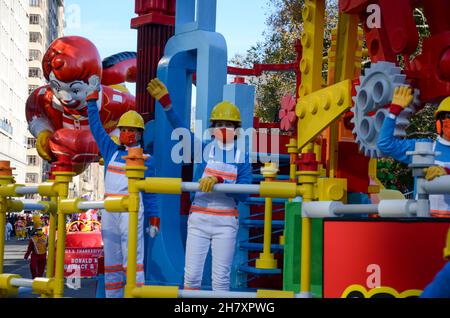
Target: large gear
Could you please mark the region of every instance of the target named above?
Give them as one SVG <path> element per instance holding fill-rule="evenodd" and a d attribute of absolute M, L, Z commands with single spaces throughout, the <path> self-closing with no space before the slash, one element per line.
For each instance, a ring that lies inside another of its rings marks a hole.
<path fill-rule="evenodd" d="M 399 86 L 407 85 L 406 80 L 406 75 L 401 74 L 401 69 L 393 63 L 387 62 L 379 62 L 371 65 L 371 67 L 365 70 L 365 75 L 360 77 L 360 85 L 356 87 L 357 95 L 353 97 L 354 105 L 352 109 L 354 116 L 351 121 L 355 126 L 353 132 L 356 136 L 356 142 L 358 143 L 360 151 L 369 157 L 376 158 L 383 157 L 383 153 L 378 149 L 377 144 L 378 137 L 384 120 L 389 114 L 389 109 L 384 107 L 390 104 L 392 100 L 394 89 Z M 406 137 L 406 129 L 409 124 L 409 120 L 412 114 L 414 114 L 421 103 L 419 99 L 419 91 L 414 89 L 414 99 L 402 112 L 398 117 L 396 123 L 396 128 L 394 134 L 397 137 Z"/>

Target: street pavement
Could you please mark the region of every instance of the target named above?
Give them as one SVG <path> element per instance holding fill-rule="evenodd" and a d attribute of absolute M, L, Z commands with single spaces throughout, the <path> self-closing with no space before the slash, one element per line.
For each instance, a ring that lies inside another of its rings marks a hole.
<path fill-rule="evenodd" d="M 15 237 L 10 240 L 5 242 L 4 273 L 13 274 L 18 274 L 23 278 L 27 278 L 31 279 L 31 272 L 29 266 L 29 261 L 23 259 L 28 245 L 28 240 L 24 241 L 18 241 Z M 75 285 L 70 281 L 66 281 L 66 284 L 64 293 L 64 297 L 71 298 L 95 298 L 96 295 L 97 279 L 86 279 L 82 278 L 79 287 L 82 287 L 78 289 L 71 288 L 67 285 Z M 19 293 L 21 298 L 39 298 L 39 295 Z"/>

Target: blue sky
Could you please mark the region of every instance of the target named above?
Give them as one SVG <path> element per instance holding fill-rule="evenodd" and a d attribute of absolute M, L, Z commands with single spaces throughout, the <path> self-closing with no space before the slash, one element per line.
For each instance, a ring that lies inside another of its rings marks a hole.
<path fill-rule="evenodd" d="M 67 26 L 65 30 L 65 35 L 80 35 L 88 38 L 96 44 L 102 58 L 123 51 L 136 51 L 137 32 L 130 29 L 130 21 L 134 16 L 134 0 L 65 0 Z M 251 46 L 262 40 L 262 34 L 265 29 L 265 22 L 268 8 L 265 0 L 217 0 L 217 31 L 225 36 L 229 50 L 227 58 L 231 58 L 237 53 L 244 54 Z"/>

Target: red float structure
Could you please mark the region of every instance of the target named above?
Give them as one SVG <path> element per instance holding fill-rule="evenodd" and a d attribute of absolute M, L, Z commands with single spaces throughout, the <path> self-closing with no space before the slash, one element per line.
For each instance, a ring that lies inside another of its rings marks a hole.
<path fill-rule="evenodd" d="M 373 1 L 365 0 L 339 0 L 339 8 L 341 12 L 351 14 L 358 14 L 361 20 L 368 23 L 363 23 L 369 54 L 372 62 L 385 61 L 397 63 L 397 55 L 404 55 L 405 65 L 405 73 L 415 88 L 419 88 L 422 102 L 437 102 L 450 95 L 450 22 L 447 17 L 450 10 L 450 2 L 446 0 L 434 0 L 430 1 L 418 0 L 398 0 L 394 1 L 384 0 Z M 418 50 L 419 34 L 414 17 L 414 12 L 419 6 L 424 8 L 424 18 L 429 26 L 430 36 L 424 39 L 421 54 L 412 59 L 409 58 Z M 377 13 L 379 22 L 384 25 L 377 27 Z"/>
<path fill-rule="evenodd" d="M 153 98 L 147 93 L 146 86 L 149 80 L 156 77 L 158 63 L 164 54 L 165 45 L 170 37 L 174 34 L 175 14 L 175 0 L 135 0 L 135 13 L 139 15 L 131 21 L 131 27 L 138 30 L 137 78 L 136 97 L 136 106 L 137 110 L 144 118 L 146 122 L 154 118 L 154 110 L 155 102 Z"/>

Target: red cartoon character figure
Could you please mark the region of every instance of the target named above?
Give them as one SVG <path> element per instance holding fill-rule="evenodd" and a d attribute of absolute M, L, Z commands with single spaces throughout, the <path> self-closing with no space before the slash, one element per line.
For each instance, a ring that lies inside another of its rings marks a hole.
<path fill-rule="evenodd" d="M 78 174 L 84 171 L 89 164 L 99 160 L 99 151 L 89 128 L 86 101 L 87 94 L 92 90 L 92 86 L 99 85 L 104 73 L 110 73 L 114 68 L 109 57 L 107 66 L 103 67 L 97 48 L 91 41 L 82 37 L 74 36 L 58 38 L 51 45 L 43 57 L 43 65 L 44 75 L 50 84 L 37 89 L 30 95 L 26 104 L 26 116 L 30 131 L 37 139 L 37 151 L 41 157 L 53 164 L 50 173 L 50 179 L 53 171 L 72 171 Z M 98 102 L 98 107 L 102 123 L 106 131 L 112 135 L 116 134 L 116 126 L 122 114 L 135 108 L 135 98 L 127 92 L 107 86 L 101 85 L 101 95 Z M 122 79 L 130 80 L 129 74 L 135 74 L 135 59 L 130 62 L 130 54 L 122 53 L 116 55 L 116 62 L 125 73 Z M 108 85 L 120 83 L 111 83 L 111 79 L 104 76 Z M 122 66 L 128 62 L 130 66 L 127 70 Z"/>

